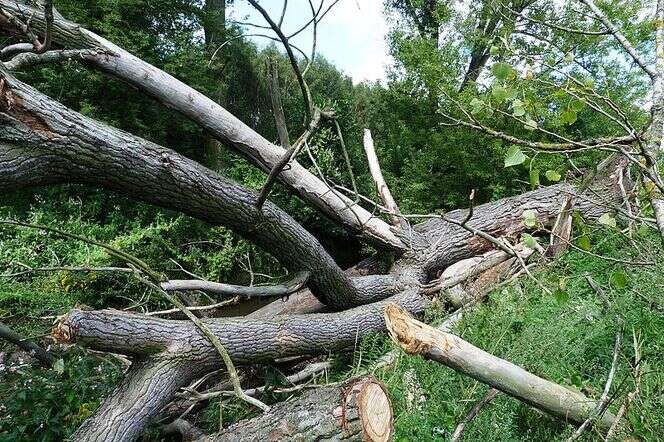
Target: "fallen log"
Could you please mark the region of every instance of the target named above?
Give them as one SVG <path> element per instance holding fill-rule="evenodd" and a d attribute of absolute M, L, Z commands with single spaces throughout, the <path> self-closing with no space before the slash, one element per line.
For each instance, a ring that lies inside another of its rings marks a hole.
<path fill-rule="evenodd" d="M 532 406 L 571 423 L 581 424 L 591 415 L 596 407 L 596 402 L 577 392 L 539 377 L 510 362 L 489 354 L 456 336 L 436 329 L 415 319 L 397 305 L 390 304 L 385 307 L 385 320 L 388 331 L 393 340 L 408 354 L 418 355 L 443 364 L 457 371 L 514 397 Z M 598 428 L 608 430 L 615 421 L 615 417 L 606 411 L 596 422 Z"/>
<path fill-rule="evenodd" d="M 206 436 L 198 441 L 230 441 L 335 440 L 382 442 L 390 440 L 393 432 L 393 413 L 390 400 L 385 387 L 373 377 L 362 377 L 352 379 L 340 386 L 329 386 L 310 389 L 298 398 L 276 405 L 268 412 L 251 419 L 240 421 L 214 436 Z"/>

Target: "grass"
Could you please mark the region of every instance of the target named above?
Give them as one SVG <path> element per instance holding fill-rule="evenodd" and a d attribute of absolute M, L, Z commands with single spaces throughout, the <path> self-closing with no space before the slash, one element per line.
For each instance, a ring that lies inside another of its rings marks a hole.
<path fill-rule="evenodd" d="M 663 262 L 654 267 L 628 267 L 573 251 L 535 273 L 536 277 L 550 286 L 557 286 L 562 279 L 566 288 L 566 296 L 548 296 L 528 278 L 521 278 L 510 285 L 490 293 L 487 302 L 474 308 L 456 327 L 455 333 L 471 343 L 495 355 L 517 364 L 542 377 L 580 391 L 597 399 L 603 390 L 610 367 L 616 333 L 621 329 L 624 336 L 617 373 L 610 395 L 613 399 L 610 409 L 615 412 L 628 392 L 634 389 L 632 370 L 634 359 L 633 335 L 641 346 L 643 375 L 640 394 L 627 415 L 631 429 L 628 434 L 640 440 L 655 441 L 664 438 L 664 334 L 664 273 Z M 376 374 L 389 388 L 395 410 L 396 440 L 447 440 L 465 414 L 486 392 L 488 387 L 437 363 L 401 354 L 397 364 L 388 370 Z M 466 427 L 463 440 L 538 441 L 566 440 L 576 428 L 539 412 L 513 398 L 501 394 Z M 629 260 L 628 254 L 638 252 L 618 235 L 604 230 L 593 238 L 606 238 L 594 246 L 593 252 Z M 361 366 L 370 367 L 373 360 L 394 347 L 385 337 L 376 337 L 363 342 Z M 639 254 L 662 257 L 662 248 L 657 237 L 647 235 L 639 239 Z M 601 285 L 609 302 L 605 311 L 602 302 L 583 277 L 587 272 Z M 592 429 L 583 436 L 588 440 L 602 440 Z M 623 285 L 615 274 L 627 274 L 627 284 Z M 434 314 L 434 322 L 444 320 L 444 313 Z"/>
<path fill-rule="evenodd" d="M 640 394 L 628 413 L 629 436 L 648 441 L 664 440 L 664 291 L 664 252 L 658 236 L 651 231 L 639 232 L 633 242 L 608 227 L 585 233 L 591 240 L 593 253 L 629 260 L 658 260 L 657 266 L 646 267 L 626 266 L 573 250 L 539 268 L 534 275 L 550 288 L 558 288 L 555 296 L 547 295 L 527 277 L 489 293 L 487 301 L 467 313 L 454 332 L 482 349 L 517 364 L 538 375 L 598 399 L 610 368 L 615 334 L 622 329 L 624 338 L 616 378 L 613 384 L 611 409 L 614 413 L 628 392 L 633 391 L 632 367 L 634 356 L 633 335 L 641 346 L 643 375 Z M 65 364 L 62 372 L 22 366 L 12 372 L 0 371 L 0 440 L 62 440 L 89 414 L 104 395 L 121 377 L 118 363 L 75 350 L 62 355 Z M 395 411 L 396 441 L 447 440 L 468 409 L 485 394 L 487 387 L 436 363 L 401 354 L 395 366 L 376 374 L 388 387 Z M 133 284 L 112 275 L 76 275 L 64 273 L 0 279 L 0 319 L 27 336 L 39 336 L 49 331 L 50 324 L 38 317 L 63 313 L 75 304 L 123 306 L 128 301 L 120 295 L 136 290 Z M 183 252 L 165 252 L 186 241 L 187 222 L 179 219 L 153 220 L 148 212 L 145 223 L 129 226 L 118 224 L 98 232 L 98 219 L 84 212 L 66 220 L 68 229 L 122 245 L 158 264 L 172 256 L 196 268 L 203 262 L 207 274 L 234 272 L 231 257 L 239 254 L 234 248 L 210 257 L 204 249 L 188 248 Z M 537 412 L 519 401 L 501 394 L 466 427 L 464 440 L 551 441 L 566 439 L 576 428 Z M 83 263 L 114 264 L 83 244 L 75 244 L 30 231 L 0 230 L 0 254 L 3 262 L 21 261 L 34 265 L 53 265 L 56 254 L 66 264 Z M 356 354 L 339 357 L 328 380 L 340 380 L 359 372 L 394 346 L 385 336 L 377 335 L 364 340 Z M 200 425 L 214 429 L 218 420 L 218 405 L 212 402 L 201 416 Z M 233 403 L 224 410 L 224 421 L 247 417 L 248 409 Z M 590 274 L 605 292 L 607 307 L 585 281 L 584 274 Z M 431 310 L 427 318 L 434 323 L 444 320 L 446 312 Z M 591 429 L 584 437 L 589 440 L 601 439 Z M 151 246 L 154 238 L 161 238 L 164 247 Z M 145 440 L 159 440 L 159 435 L 153 431 Z M 0 343 L 0 353 L 11 349 Z M 72 204 L 66 205 L 59 212 L 68 212 Z M 19 410 L 35 410 L 26 414 Z"/>

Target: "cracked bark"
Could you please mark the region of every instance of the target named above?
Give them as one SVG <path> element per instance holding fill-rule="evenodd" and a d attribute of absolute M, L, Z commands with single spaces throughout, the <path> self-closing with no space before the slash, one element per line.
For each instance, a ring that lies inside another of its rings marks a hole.
<path fill-rule="evenodd" d="M 269 202 L 259 211 L 254 206 L 256 194 L 186 158 L 173 151 L 85 117 L 70 110 L 0 70 L 2 85 L 0 96 L 0 189 L 11 190 L 22 187 L 63 183 L 83 183 L 106 188 L 143 201 L 182 212 L 210 223 L 227 226 L 269 252 L 293 272 L 309 271 L 308 286 L 321 302 L 335 309 L 342 309 L 376 300 L 385 292 L 376 293 L 374 285 L 359 281 L 356 287 L 313 236 L 283 211 Z"/>

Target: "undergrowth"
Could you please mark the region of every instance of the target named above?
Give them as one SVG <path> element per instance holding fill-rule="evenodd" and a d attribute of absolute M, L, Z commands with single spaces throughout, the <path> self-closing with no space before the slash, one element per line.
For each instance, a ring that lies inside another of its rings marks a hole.
<path fill-rule="evenodd" d="M 632 373 L 634 362 L 634 336 L 641 349 L 641 368 L 643 375 L 638 396 L 627 414 L 630 428 L 624 435 L 649 442 L 664 439 L 664 333 L 664 265 L 661 261 L 655 266 L 629 266 L 612 262 L 577 251 L 570 251 L 560 259 L 541 267 L 533 275 L 549 286 L 557 286 L 564 280 L 566 296 L 548 296 L 530 279 L 523 277 L 490 293 L 486 302 L 473 308 L 455 328 L 454 332 L 477 347 L 521 366 L 542 377 L 580 391 L 597 400 L 604 388 L 611 363 L 616 333 L 622 330 L 623 340 L 617 373 L 610 394 L 612 401 L 610 410 L 615 413 L 627 394 L 635 389 Z M 437 363 L 401 353 L 396 365 L 387 370 L 375 373 L 387 386 L 394 406 L 396 440 L 448 440 L 457 424 L 474 404 L 484 396 L 488 387 Z M 544 441 L 565 440 L 577 428 L 541 413 L 513 398 L 500 394 L 465 428 L 464 441 Z M 635 247 L 623 237 L 602 229 L 592 237 L 596 243 L 592 252 L 624 260 L 637 259 L 633 256 L 662 257 L 662 248 L 656 235 L 640 233 Z M 395 346 L 385 337 L 377 336 L 365 341 L 354 359 L 362 358 L 361 367 L 370 367 L 373 361 Z M 606 297 L 605 303 L 585 280 L 588 273 L 601 287 Z M 589 431 L 583 436 L 588 440 L 603 440 L 597 432 Z M 445 319 L 445 313 L 434 314 L 434 324 Z"/>
<path fill-rule="evenodd" d="M 591 252 L 623 260 L 656 260 L 655 266 L 634 266 L 614 262 L 576 250 L 537 267 L 533 276 L 556 292 L 548 296 L 530 278 L 522 277 L 489 293 L 486 301 L 467 312 L 454 331 L 470 343 L 547 379 L 578 390 L 595 399 L 599 398 L 609 372 L 616 332 L 624 333 L 618 371 L 612 387 L 610 410 L 615 413 L 628 392 L 633 391 L 634 339 L 641 347 L 643 375 L 638 396 L 627 414 L 629 426 L 625 435 L 648 441 L 662 440 L 664 432 L 664 318 L 664 251 L 655 232 L 642 229 L 629 240 L 615 228 L 601 227 L 594 231 L 584 230 L 582 248 L 592 245 Z M 222 229 L 208 227 L 201 223 L 144 206 L 124 206 L 122 200 L 86 194 L 57 203 L 52 194 L 34 194 L 40 208 L 6 205 L 2 215 L 55 226 L 65 230 L 105 241 L 138 255 L 160 271 L 179 273 L 171 259 L 214 280 L 245 282 L 237 275 L 244 272 L 239 258 L 249 252 L 263 269 L 274 265 Z M 12 356 L 13 348 L 0 342 L 0 441 L 29 440 L 63 440 L 87 417 L 121 377 L 122 363 L 79 349 L 57 350 L 62 363 L 47 371 Z M 160 302 L 147 296 L 144 289 L 129 277 L 106 274 L 59 272 L 0 278 L 0 320 L 42 344 L 53 319 L 75 305 L 126 307 L 132 305 L 157 308 Z M 374 374 L 386 384 L 394 407 L 396 441 L 447 440 L 468 409 L 486 393 L 487 387 L 437 363 L 401 354 L 395 367 Z M 466 428 L 464 440 L 544 441 L 566 439 L 576 427 L 545 415 L 501 393 Z M 76 265 L 122 265 L 97 249 L 32 230 L 0 227 L 0 260 L 6 273 L 22 271 L 20 263 L 32 266 Z M 383 335 L 366 338 L 353 355 L 336 356 L 335 368 L 319 383 L 344 379 L 371 366 L 374 361 L 395 346 Z M 199 417 L 197 424 L 212 431 L 219 425 L 219 405 L 213 401 Z M 224 423 L 246 417 L 253 412 L 234 402 L 224 407 Z M 427 318 L 435 324 L 445 319 L 446 312 L 432 309 Z M 584 275 L 589 275 L 602 287 L 603 299 L 588 284 Z M 267 370 L 262 380 L 278 386 L 280 376 Z M 583 436 L 589 440 L 600 440 L 599 434 L 591 430 Z M 159 440 L 159 434 L 153 427 L 145 440 Z M 286 397 L 264 397 L 269 403 Z M 215 241 L 214 248 L 204 241 Z"/>

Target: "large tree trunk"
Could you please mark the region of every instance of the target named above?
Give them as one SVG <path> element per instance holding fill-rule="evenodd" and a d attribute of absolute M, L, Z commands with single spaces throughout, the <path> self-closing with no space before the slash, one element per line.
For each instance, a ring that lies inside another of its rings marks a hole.
<path fill-rule="evenodd" d="M 177 391 L 204 373 L 206 368 L 182 359 L 178 354 L 163 353 L 156 358 L 134 361 L 124 380 L 104 401 L 92 416 L 71 436 L 72 441 L 133 441 L 139 438 L 147 425 L 152 421 L 163 407 L 167 405 Z"/>
<path fill-rule="evenodd" d="M 325 440 L 339 440 L 377 442 L 385 442 L 391 439 L 393 431 L 393 414 L 391 404 L 385 388 L 380 382 L 370 376 L 352 379 L 339 386 L 331 386 L 316 388 L 308 391 L 296 399 L 282 403 L 274 407 L 268 412 L 254 418 L 238 422 L 216 435 L 203 438 L 199 441 L 278 441 L 295 440 L 302 441 Z"/>
<path fill-rule="evenodd" d="M 225 225 L 268 251 L 293 272 L 309 271 L 308 287 L 323 303 L 335 309 L 341 309 L 374 301 L 396 293 L 394 283 L 383 290 L 376 290 L 380 285 L 368 277 L 355 284 L 338 266 L 313 235 L 275 205 L 268 202 L 261 210 L 255 209 L 256 194 L 186 158 L 173 151 L 85 117 L 68 109 L 4 72 L 0 69 L 0 76 L 3 86 L 0 92 L 0 190 L 13 190 L 21 187 L 59 183 L 84 183 L 102 187 L 167 208 L 174 209 L 211 223 Z"/>

